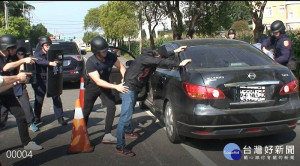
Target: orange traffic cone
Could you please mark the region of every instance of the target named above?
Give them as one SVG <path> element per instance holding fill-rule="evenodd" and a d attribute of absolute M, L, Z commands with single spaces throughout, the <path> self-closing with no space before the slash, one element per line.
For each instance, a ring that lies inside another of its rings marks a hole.
<path fill-rule="evenodd" d="M 94 146 L 91 146 L 86 127 L 86 124 L 83 115 L 82 110 L 80 106 L 80 102 L 78 98 L 75 103 L 75 113 L 73 121 L 73 126 L 72 133 L 71 144 L 68 150 L 68 153 L 90 152 L 94 151 Z"/>
<path fill-rule="evenodd" d="M 80 84 L 80 91 L 79 95 L 80 105 L 83 110 L 84 107 L 84 95 L 85 91 L 84 84 L 84 79 L 85 78 L 81 77 Z"/>

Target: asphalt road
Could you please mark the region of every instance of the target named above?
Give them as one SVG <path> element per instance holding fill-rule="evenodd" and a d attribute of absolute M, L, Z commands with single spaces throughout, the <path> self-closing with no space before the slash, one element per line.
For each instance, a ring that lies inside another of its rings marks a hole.
<path fill-rule="evenodd" d="M 79 97 L 79 85 L 73 84 L 64 84 L 63 94 L 61 96 L 63 103 L 64 115 L 69 124 L 65 126 L 60 126 L 54 118 L 53 106 L 51 98 L 45 98 L 42 115 L 42 123 L 38 125 L 41 131 L 35 132 L 29 131 L 32 139 L 44 147 L 42 151 L 32 151 L 32 157 L 24 156 L 31 151 L 24 151 L 19 138 L 15 118 L 10 114 L 6 128 L 0 131 L 0 162 L 3 166 L 12 165 L 32 166 L 33 165 L 45 165 L 49 166 L 58 165 L 76 166 L 83 165 L 144 165 L 148 166 L 157 165 L 165 166 L 170 165 L 188 165 L 194 166 L 198 165 L 213 166 L 218 165 L 222 166 L 237 165 L 242 166 L 251 165 L 262 165 L 266 166 L 283 165 L 299 165 L 300 157 L 300 145 L 299 140 L 300 128 L 298 123 L 296 129 L 292 132 L 268 136 L 252 138 L 217 140 L 207 140 L 187 139 L 184 143 L 178 144 L 173 144 L 169 142 L 163 124 L 156 119 L 148 109 L 142 110 L 137 107 L 133 115 L 132 123 L 135 131 L 143 135 L 138 140 L 126 139 L 126 143 L 130 146 L 137 155 L 134 157 L 125 157 L 115 153 L 115 145 L 111 144 L 102 144 L 101 141 L 104 134 L 104 125 L 106 109 L 102 107 L 100 99 L 96 101 L 87 127 L 89 138 L 95 147 L 94 151 L 90 153 L 67 154 L 71 142 L 75 100 Z M 238 145 L 243 155 L 238 161 L 229 160 L 224 157 L 223 150 L 228 143 L 234 143 Z M 120 105 L 117 105 L 116 116 L 114 122 L 112 134 L 115 135 L 120 112 Z M 30 84 L 27 89 L 28 89 L 31 103 L 33 104 L 34 100 L 33 91 Z M 269 154 L 265 154 L 265 146 L 269 147 L 273 146 L 272 152 L 268 150 Z M 258 147 L 262 146 L 261 155 Z M 251 155 L 248 150 L 243 148 L 250 148 Z M 84 57 L 90 56 L 90 53 Z"/>

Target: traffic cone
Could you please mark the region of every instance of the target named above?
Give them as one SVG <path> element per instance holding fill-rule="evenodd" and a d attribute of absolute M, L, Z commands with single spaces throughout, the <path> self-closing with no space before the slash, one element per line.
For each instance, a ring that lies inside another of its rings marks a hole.
<path fill-rule="evenodd" d="M 73 122 L 72 136 L 71 140 L 71 144 L 68 150 L 68 153 L 90 152 L 94 151 L 94 146 L 91 146 L 86 127 L 86 124 L 83 115 L 82 110 L 80 106 L 80 102 L 78 98 L 75 103 L 75 112 Z"/>
<path fill-rule="evenodd" d="M 80 105 L 83 110 L 84 107 L 84 95 L 85 91 L 84 84 L 84 79 L 85 78 L 81 77 L 80 84 L 80 91 L 79 95 Z"/>

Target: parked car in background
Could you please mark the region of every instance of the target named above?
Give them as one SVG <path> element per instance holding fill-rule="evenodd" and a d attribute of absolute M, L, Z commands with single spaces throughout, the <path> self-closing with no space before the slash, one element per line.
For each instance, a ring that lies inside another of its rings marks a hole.
<path fill-rule="evenodd" d="M 172 143 L 182 142 L 185 137 L 190 137 L 202 139 L 218 139 L 261 136 L 291 131 L 296 128 L 300 113 L 299 84 L 293 73 L 286 67 L 279 64 L 248 43 L 242 41 L 225 39 L 193 39 L 173 41 L 164 44 L 168 51 L 176 49 L 187 44 L 187 48 L 184 52 L 168 58 L 178 61 L 185 59 L 192 59 L 192 62 L 185 67 L 173 68 L 157 68 L 154 74 L 150 78 L 147 88 L 148 95 L 144 102 L 157 117 L 165 122 L 167 136 Z"/>
<path fill-rule="evenodd" d="M 52 40 L 52 44 L 50 48 L 50 50 L 58 50 L 62 49 L 64 54 L 63 67 L 63 82 L 79 82 L 84 73 L 85 63 L 82 55 L 86 55 L 86 51 L 82 50 L 79 49 L 76 43 L 71 41 L 57 40 Z M 40 49 L 40 45 L 38 44 L 35 50 L 36 50 Z"/>
<path fill-rule="evenodd" d="M 84 44 L 82 44 L 80 49 L 86 51 L 86 45 Z"/>

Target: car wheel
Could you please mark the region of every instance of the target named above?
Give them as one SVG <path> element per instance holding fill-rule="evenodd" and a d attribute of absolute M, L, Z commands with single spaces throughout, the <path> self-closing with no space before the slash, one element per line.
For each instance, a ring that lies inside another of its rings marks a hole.
<path fill-rule="evenodd" d="M 164 116 L 166 131 L 167 135 L 169 139 L 172 143 L 181 143 L 184 139 L 184 137 L 179 135 L 178 132 L 178 130 L 175 122 L 176 120 L 172 107 L 171 102 L 168 102 L 165 109 Z"/>

